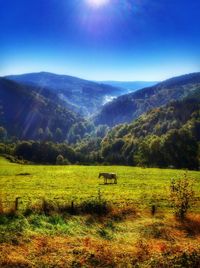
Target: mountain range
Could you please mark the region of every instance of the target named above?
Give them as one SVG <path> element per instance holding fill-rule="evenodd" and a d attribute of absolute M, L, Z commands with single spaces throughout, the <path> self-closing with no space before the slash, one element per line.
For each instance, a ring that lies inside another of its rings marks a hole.
<path fill-rule="evenodd" d="M 125 89 L 104 84 L 99 82 L 94 82 L 70 76 L 65 75 L 61 75 L 45 72 L 38 73 L 33 73 L 18 75 L 12 75 L 5 78 L 27 86 L 35 86 L 39 88 L 41 93 L 46 90 L 50 91 L 57 95 L 57 97 L 66 103 L 67 107 L 83 116 L 90 116 L 98 111 L 100 107 L 104 105 L 107 102 L 120 95 L 127 93 L 127 90 Z"/>
<path fill-rule="evenodd" d="M 97 125 L 107 125 L 111 127 L 123 123 L 129 123 L 136 119 L 141 115 L 155 108 L 162 107 L 173 101 L 181 100 L 188 96 L 197 97 L 200 93 L 200 73 L 194 73 L 173 78 L 149 87 L 144 88 L 128 94 L 122 95 L 127 89 L 120 88 L 93 82 L 69 76 L 57 75 L 43 72 L 41 73 L 35 73 L 4 77 L 0 78 L 0 126 L 4 127 L 10 136 L 15 136 L 20 139 L 38 139 L 42 136 L 47 139 L 58 141 L 67 139 L 70 132 L 71 140 L 76 141 L 88 134 L 95 129 L 91 126 L 93 121 Z M 104 105 L 105 100 L 109 98 L 113 100 Z M 75 134 L 76 138 L 73 138 Z"/>
<path fill-rule="evenodd" d="M 127 93 L 133 92 L 142 88 L 149 87 L 154 85 L 158 83 L 158 81 L 126 81 L 101 81 L 101 83 L 113 86 L 113 87 L 117 87 L 122 89 L 126 89 L 127 90 L 126 94 Z"/>
<path fill-rule="evenodd" d="M 193 91 L 200 88 L 200 73 L 194 73 L 172 78 L 167 80 L 150 87 L 144 88 L 132 93 L 120 96 L 112 101 L 103 106 L 101 110 L 94 118 L 95 124 L 105 124 L 111 127 L 121 123 L 130 122 L 137 118 L 142 114 L 147 111 L 157 107 L 163 106 L 172 101 L 181 100 Z"/>

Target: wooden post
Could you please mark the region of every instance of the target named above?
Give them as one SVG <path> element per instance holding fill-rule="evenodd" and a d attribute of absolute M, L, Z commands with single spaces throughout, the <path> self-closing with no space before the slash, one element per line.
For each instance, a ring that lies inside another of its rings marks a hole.
<path fill-rule="evenodd" d="M 71 204 L 71 212 L 73 215 L 74 211 L 74 201 L 72 201 Z"/>
<path fill-rule="evenodd" d="M 153 205 L 152 204 L 151 211 L 152 216 L 154 216 L 156 212 L 156 207 L 157 206 Z"/>
<path fill-rule="evenodd" d="M 20 197 L 17 197 L 15 200 L 15 211 L 18 211 L 19 207 L 19 201 Z"/>
<path fill-rule="evenodd" d="M 1 198 L 1 194 L 0 197 L 0 215 L 3 214 L 3 210 L 4 212 L 3 207 L 3 202 Z"/>
<path fill-rule="evenodd" d="M 98 201 L 101 202 L 101 189 L 99 187 L 98 192 Z"/>

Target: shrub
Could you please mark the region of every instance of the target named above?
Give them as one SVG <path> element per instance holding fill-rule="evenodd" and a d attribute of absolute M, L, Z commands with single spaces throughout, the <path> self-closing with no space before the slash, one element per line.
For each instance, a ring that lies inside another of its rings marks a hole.
<path fill-rule="evenodd" d="M 91 214 L 95 214 L 100 216 L 103 215 L 107 215 L 110 211 L 111 213 L 112 208 L 111 207 L 102 196 L 100 189 L 99 188 L 98 193 L 97 198 L 96 198 L 92 200 L 88 200 L 84 202 L 80 205 L 80 208 L 81 212 Z"/>
<path fill-rule="evenodd" d="M 45 215 L 49 215 L 53 212 L 57 211 L 57 208 L 56 203 L 55 205 L 52 201 L 46 200 L 48 199 L 43 198 L 42 203 L 42 207 L 41 205 L 42 211 Z"/>
<path fill-rule="evenodd" d="M 170 191 L 170 199 L 176 215 L 178 218 L 183 219 L 185 218 L 189 208 L 191 207 L 192 200 L 194 199 L 193 183 L 187 176 L 187 174 L 185 174 L 184 177 L 176 181 L 173 179 L 171 180 Z"/>
<path fill-rule="evenodd" d="M 70 163 L 68 159 L 63 157 L 61 154 L 57 156 L 56 161 L 56 165 L 69 165 Z"/>
<path fill-rule="evenodd" d="M 107 203 L 107 202 L 103 200 L 104 201 L 98 200 L 88 200 L 90 201 L 86 201 L 81 204 L 81 211 L 85 213 L 91 214 L 104 215 L 108 214 L 111 210 L 111 208 Z"/>
<path fill-rule="evenodd" d="M 56 159 L 56 164 L 59 165 L 63 165 L 64 159 L 65 158 L 61 155 L 58 155 Z"/>

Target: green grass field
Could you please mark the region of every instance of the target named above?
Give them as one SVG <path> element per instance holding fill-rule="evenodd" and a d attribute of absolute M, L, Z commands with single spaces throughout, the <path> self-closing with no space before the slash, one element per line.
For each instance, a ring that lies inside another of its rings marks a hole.
<path fill-rule="evenodd" d="M 6 201 L 11 202 L 18 196 L 22 198 L 22 201 L 26 203 L 27 201 L 45 197 L 49 199 L 59 199 L 71 202 L 72 200 L 78 203 L 87 199 L 96 197 L 100 188 L 103 197 L 107 200 L 115 203 L 132 202 L 142 205 L 146 205 L 153 199 L 158 199 L 161 205 L 165 205 L 167 200 L 168 200 L 169 188 L 171 178 L 178 178 L 183 177 L 186 171 L 182 170 L 161 169 L 153 168 L 149 169 L 136 167 L 112 166 L 44 166 L 26 165 L 12 164 L 0 157 L 0 186 L 2 198 Z M 98 179 L 99 172 L 115 172 L 118 176 L 118 185 L 103 185 L 103 179 Z M 194 179 L 196 195 L 200 198 L 200 172 L 192 171 L 187 171 L 188 176 Z M 31 174 L 29 175 L 22 175 L 24 174 Z"/>
<path fill-rule="evenodd" d="M 200 202 L 200 172 L 188 171 L 186 175 L 194 180 L 195 202 L 189 213 L 187 221 L 182 222 L 176 221 L 169 202 L 169 188 L 171 178 L 182 178 L 187 171 L 179 170 L 115 166 L 48 166 L 22 165 L 10 163 L 5 158 L 0 158 L 0 200 L 3 205 L 3 210 L 12 208 L 16 197 L 21 197 L 20 210 L 14 215 L 1 215 L 1 206 L 0 210 L 0 267 L 43 267 L 47 268 L 54 267 L 139 267 L 143 268 L 154 267 L 158 268 L 162 267 L 199 267 L 200 263 Z M 112 211 L 107 215 L 99 216 L 91 214 L 83 214 L 71 215 L 67 213 L 61 213 L 54 211 L 47 215 L 43 213 L 33 213 L 25 215 L 23 211 L 27 206 L 45 198 L 52 201 L 60 201 L 66 204 L 74 200 L 75 206 L 87 200 L 97 199 L 99 188 L 102 198 L 112 205 Z M 103 185 L 103 179 L 98 179 L 99 172 L 115 172 L 118 176 L 118 184 Z M 151 216 L 151 206 L 156 203 L 157 211 L 155 216 Z"/>

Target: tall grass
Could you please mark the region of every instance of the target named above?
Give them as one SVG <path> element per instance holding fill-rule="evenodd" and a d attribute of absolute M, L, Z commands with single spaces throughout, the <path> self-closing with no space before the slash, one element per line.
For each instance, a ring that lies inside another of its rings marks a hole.
<path fill-rule="evenodd" d="M 62 202 L 62 203 L 57 202 L 44 198 L 39 201 L 33 204 L 29 204 L 29 205 L 24 212 L 24 215 L 37 214 L 51 215 L 55 213 L 64 214 L 69 213 L 67 214 L 76 215 L 81 215 L 85 214 L 96 215 L 102 216 L 107 215 L 112 211 L 112 205 L 106 201 L 104 200 L 92 199 L 86 200 L 80 203 L 71 202 L 71 203 Z"/>

